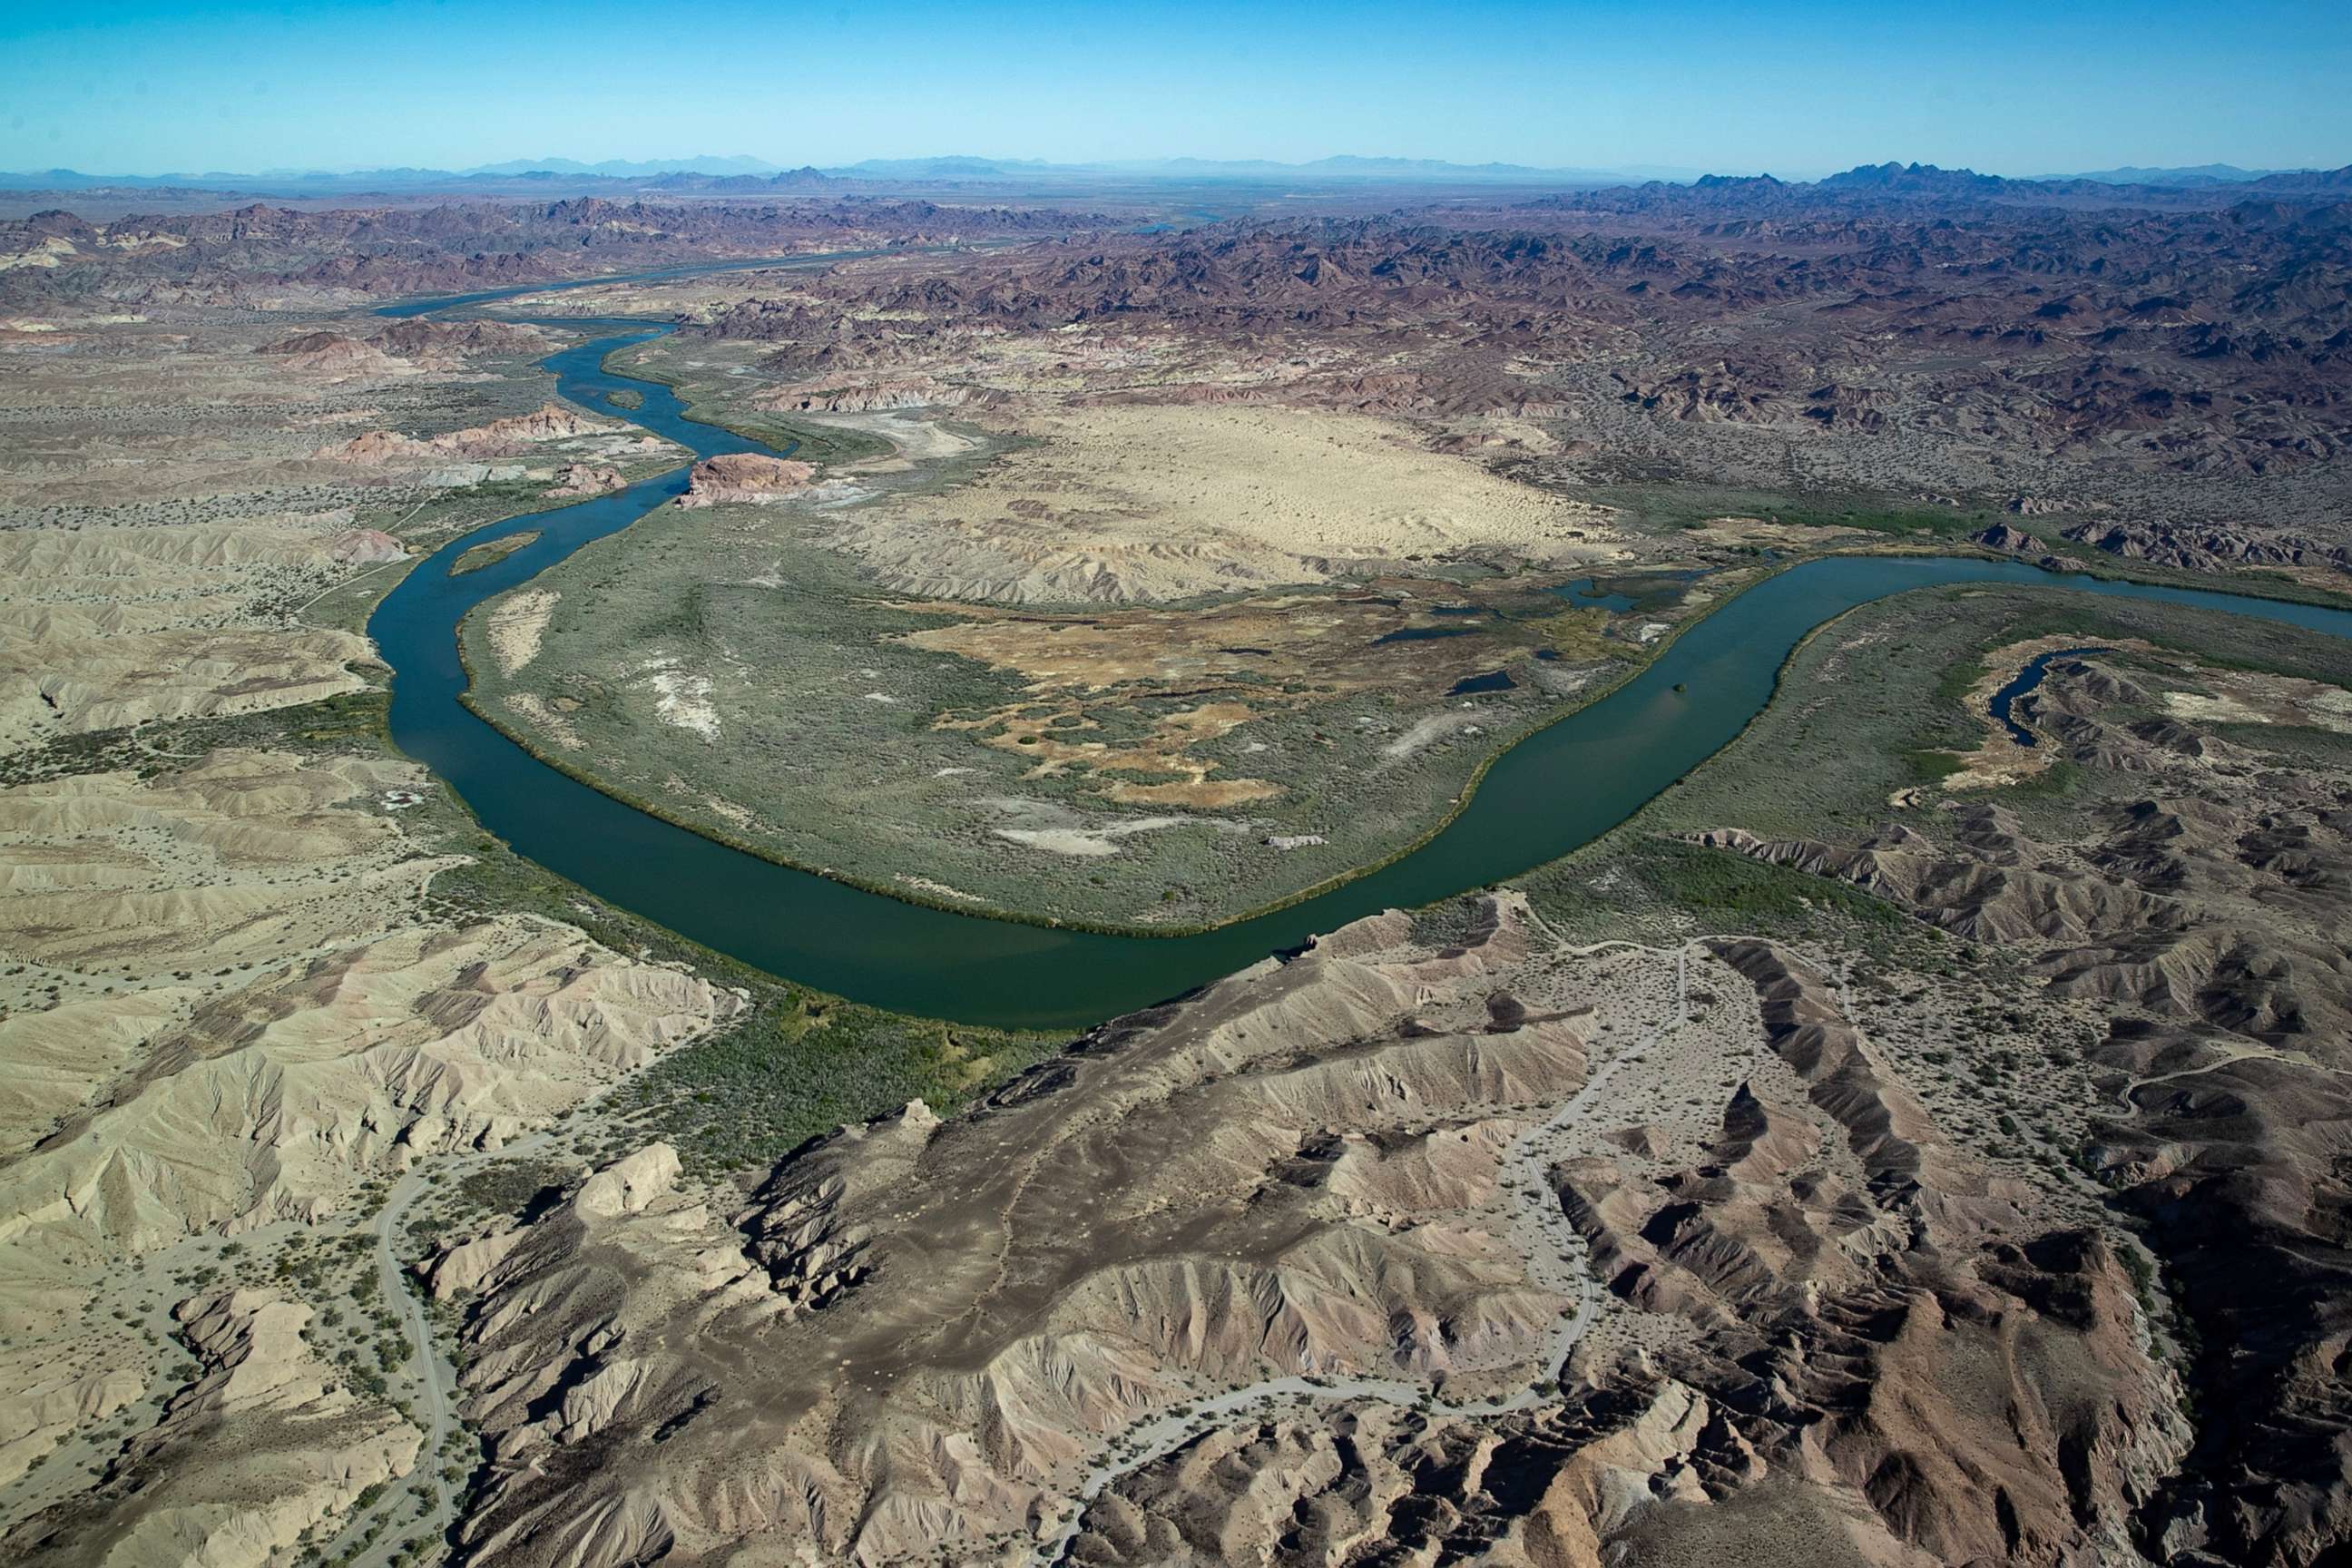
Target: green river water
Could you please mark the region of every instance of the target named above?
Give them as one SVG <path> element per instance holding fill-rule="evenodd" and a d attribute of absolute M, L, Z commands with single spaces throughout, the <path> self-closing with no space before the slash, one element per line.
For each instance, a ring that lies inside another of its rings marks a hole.
<path fill-rule="evenodd" d="M 465 613 L 683 492 L 683 468 L 565 509 L 525 514 L 468 533 L 419 564 L 378 606 L 368 626 L 394 673 L 390 721 L 394 741 L 461 794 L 485 826 L 522 854 L 614 903 L 777 975 L 896 1011 L 1003 1026 L 1075 1028 L 1167 999 L 1375 910 L 1422 904 L 1516 876 L 1604 834 L 1734 738 L 1771 697 L 1782 660 L 1811 629 L 1857 605 L 1906 590 L 1957 583 L 2010 583 L 2204 607 L 2352 636 L 2352 612 L 2214 593 L 2057 576 L 2018 563 L 1953 557 L 1839 557 L 1798 564 L 1721 605 L 1619 690 L 1517 744 L 1495 763 L 1466 808 L 1436 837 L 1389 867 L 1296 906 L 1198 935 L 1122 936 L 1009 922 L 912 904 L 763 860 L 645 814 L 544 764 L 465 708 L 456 627 Z M 689 421 L 668 387 L 603 370 L 610 351 L 668 330 L 659 323 L 608 321 L 611 332 L 548 358 L 562 395 L 602 416 L 618 414 L 603 395 L 625 386 L 645 399 L 624 417 L 705 456 L 766 449 L 713 426 Z M 447 568 L 467 547 L 527 529 L 541 536 L 494 565 L 453 579 Z M 537 288 L 405 303 L 384 313 L 410 315 L 486 304 Z"/>

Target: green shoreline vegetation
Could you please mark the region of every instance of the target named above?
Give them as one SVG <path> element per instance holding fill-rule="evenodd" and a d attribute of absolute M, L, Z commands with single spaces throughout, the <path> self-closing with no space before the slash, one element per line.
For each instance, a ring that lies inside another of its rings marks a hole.
<path fill-rule="evenodd" d="M 593 1114 L 588 1129 L 612 1155 L 657 1138 L 671 1141 L 694 1173 L 708 1178 L 772 1161 L 841 1124 L 867 1121 L 919 1098 L 945 1116 L 1066 1045 L 1073 1030 L 1014 1031 L 922 1017 L 851 1001 L 751 966 L 606 900 L 518 854 L 482 826 L 457 792 L 437 775 L 399 818 L 419 856 L 464 855 L 468 860 L 436 872 L 425 888 L 423 913 L 457 923 L 516 912 L 571 926 L 613 951 L 646 962 L 682 965 L 747 999 L 744 1013 L 658 1058 Z M 370 752 L 405 761 L 388 733 L 389 690 L 376 687 L 294 707 L 66 737 L 9 759 L 0 786 L 122 768 L 152 780 L 220 747 L 246 747 L 336 756 Z"/>
<path fill-rule="evenodd" d="M 1576 694 L 1576 699 L 1510 729 L 1500 729 L 1444 809 L 1412 837 L 1384 853 L 1275 899 L 1213 921 L 1167 921 L 1150 925 L 1036 912 L 991 900 L 961 900 L 924 893 L 920 888 L 788 857 L 772 847 L 663 804 L 565 757 L 533 736 L 509 728 L 488 712 L 475 686 L 475 666 L 462 637 L 457 652 L 469 683 L 458 701 L 537 761 L 630 808 L 763 861 L 922 908 L 1047 929 L 1141 938 L 1188 938 L 1280 912 L 1372 875 L 1424 848 L 1471 806 L 1489 770 L 1525 741 L 1590 709 L 1639 677 L 1683 636 L 1755 587 L 1806 562 L 1841 556 L 1898 557 L 1905 555 L 1966 555 L 1979 560 L 2011 560 L 1988 549 L 1908 541 L 1902 545 L 1858 550 L 1825 550 L 1769 561 L 1762 570 L 1641 649 L 1642 658 L 1622 661 L 1606 680 Z M 1837 621 L 1833 618 L 1808 634 L 1787 658 L 1796 658 L 1804 645 Z M 2117 581 L 2141 581 L 2129 574 L 2115 574 Z"/>
<path fill-rule="evenodd" d="M 791 858 L 769 846 L 633 791 L 499 722 L 476 693 L 475 668 L 461 636 L 460 655 L 469 683 L 460 700 L 473 713 L 535 759 L 609 797 L 679 828 L 763 861 L 919 907 L 1043 928 L 1123 937 L 1190 938 L 1282 911 L 1369 877 L 1424 848 L 1470 807 L 1484 779 L 1503 756 L 1538 733 L 1584 711 L 1636 679 L 1683 636 L 1755 587 L 1807 562 L 1843 556 L 1894 557 L 1928 553 L 2007 562 L 2014 559 L 1969 543 L 1906 540 L 1883 547 L 1826 550 L 1780 557 L 1643 648 L 1640 660 L 1623 662 L 1607 679 L 1577 694 L 1577 699 L 1507 730 L 1498 730 L 1445 808 L 1422 829 L 1387 852 L 1271 900 L 1215 921 L 1143 923 L 1047 914 L 983 900 L 961 900 L 929 894 L 919 888 Z M 2120 571 L 2097 574 L 2111 580 L 2168 586 L 2189 585 Z M 1809 642 L 1843 616 L 1812 629 L 1780 664 L 1780 679 Z M 2294 601 L 2352 608 L 2352 601 L 2314 595 Z M 1934 764 L 1922 758 L 1912 783 L 1927 782 Z M 2287 595 L 2255 594 L 2243 596 L 2286 599 Z M 1694 765 L 1694 771 L 1711 763 L 1719 752 Z M 2214 589 L 2209 580 L 2192 585 Z"/>
<path fill-rule="evenodd" d="M 1974 674 L 1986 649 L 2051 632 L 2136 637 L 2184 652 L 2204 665 L 2352 679 L 2352 651 L 2326 635 L 2266 625 L 2251 650 L 2237 622 L 2210 612 L 2132 601 L 2053 603 L 2031 587 L 1961 584 L 1911 591 L 1859 606 L 1814 628 L 1785 659 L 1773 698 L 1735 738 L 1615 829 L 1579 850 L 1512 879 L 1552 926 L 1575 938 L 1622 936 L 1628 928 L 1687 930 L 1687 922 L 1796 940 L 1829 939 L 1885 963 L 1895 956 L 1949 973 L 1971 965 L 1970 952 L 1884 899 L 1843 883 L 1687 842 L 1678 836 L 1737 808 L 1767 831 L 1822 819 L 1852 826 L 1885 813 L 1881 787 L 1904 776 L 1906 749 L 1982 736 L 1970 713 L 1933 700 L 1959 668 Z M 752 990 L 755 1008 L 741 1020 L 662 1059 L 622 1097 L 608 1147 L 668 1136 L 698 1173 L 714 1176 L 777 1156 L 837 1124 L 883 1114 L 918 1095 L 943 1113 L 1057 1052 L 1071 1032 L 1003 1032 L 918 1019 L 838 1000 L 726 958 L 602 901 L 507 850 L 466 816 L 478 862 L 436 879 L 435 891 L 478 899 L 483 907 L 533 907 L 621 950 L 691 963 L 714 980 Z M 1867 710 L 1840 710 L 1841 733 L 1859 732 L 1862 743 L 1826 748 L 1810 734 L 1812 716 L 1788 698 L 1797 680 L 1839 651 L 1834 632 L 1862 621 L 1896 630 L 1887 650 L 1922 658 L 1874 657 Z M 1981 792 L 2051 826 L 2053 814 L 2078 815 L 2088 805 L 2072 789 Z M 1466 904 L 1457 897 L 1415 910 L 1416 934 L 1433 941 Z M 845 1090 L 830 1075 L 848 1053 L 878 1055 L 880 1065 Z M 1811 784 L 1825 782 L 1832 810 L 1805 796 Z M 1790 768 L 1790 755 L 1827 759 L 1824 767 Z"/>
<path fill-rule="evenodd" d="M 1961 700 L 1988 670 L 1984 656 L 2011 644 L 2046 637 L 2143 642 L 2210 670 L 2282 675 L 2340 685 L 2352 684 L 2352 646 L 2328 634 L 2158 601 L 2053 599 L 2035 587 L 2001 584 L 1958 584 L 1915 590 L 1854 606 L 1811 629 L 1782 660 L 1772 698 L 1730 741 L 1611 833 L 1530 874 L 1538 878 L 1631 836 L 1676 834 L 1737 825 L 1768 837 L 1816 837 L 1900 816 L 1888 797 L 1902 788 L 1924 788 L 1923 807 L 1940 800 L 1999 801 L 2018 810 L 2030 828 L 2077 811 L 2082 772 L 2056 757 L 2041 779 L 1996 789 L 1940 790 L 1914 760 L 1923 752 L 1961 760 L 1981 748 L 1989 733 L 1986 720 Z M 1793 709 L 1787 695 L 1839 652 L 1840 633 L 1857 626 L 1884 636 L 1862 672 L 1842 671 L 1835 701 L 1819 709 L 1836 728 L 1839 744 L 1822 744 L 1814 708 Z M 2163 685 L 2180 679 L 2164 662 L 2128 652 L 2104 656 Z M 1814 758 L 1820 765 L 1792 769 L 1790 756 Z M 2303 741 L 2269 728 L 2269 739 Z"/>
<path fill-rule="evenodd" d="M 598 364 L 606 374 L 653 382 L 667 387 L 680 401 L 682 418 L 761 444 L 776 454 L 824 466 L 888 456 L 894 449 L 887 440 L 830 426 L 797 423 L 781 416 L 744 413 L 728 408 L 718 394 L 720 389 L 665 363 L 668 346 L 677 342 L 674 334 L 620 345 L 604 355 Z M 729 384 L 740 389 L 740 378 Z"/>
<path fill-rule="evenodd" d="M 1608 835 L 1514 879 L 1548 921 L 1570 936 L 1601 936 L 1697 919 L 1734 929 L 1802 938 L 1823 933 L 1876 953 L 1906 941 L 1916 923 L 1906 912 L 1856 888 L 1685 842 L 1678 835 L 1732 819 L 1768 834 L 1828 824 L 1832 834 L 1885 815 L 1884 791 L 1911 781 L 1910 752 L 1980 740 L 1983 727 L 1950 700 L 1978 677 L 1985 650 L 2042 634 L 2134 637 L 2188 655 L 2202 666 L 2352 681 L 2352 650 L 2326 635 L 2144 601 L 2053 601 L 2031 586 L 1952 584 L 1869 602 L 1814 627 L 1784 659 L 1773 697 L 1736 737 Z M 523 858 L 482 827 L 455 790 L 439 779 L 402 819 L 422 854 L 463 853 L 469 860 L 437 873 L 427 889 L 426 913 L 458 921 L 515 911 L 559 921 L 640 961 L 681 963 L 747 996 L 741 1016 L 664 1056 L 576 1130 L 579 1142 L 606 1154 L 667 1138 L 697 1174 L 712 1179 L 768 1163 L 836 1125 L 878 1117 L 916 1098 L 947 1114 L 1062 1049 L 1073 1030 L 1015 1031 L 953 1024 L 846 1001 L 711 951 Z M 6 783 L 123 766 L 152 778 L 218 745 L 399 755 L 385 729 L 388 692 L 377 687 L 303 706 L 60 739 L 18 761 Z M 1790 702 L 1789 694 L 1846 643 L 1835 634 L 1857 625 L 1888 631 L 1863 672 L 1841 671 L 1834 747 L 1815 734 L 1818 706 Z M 2093 805 L 2076 778 L 2061 787 L 1982 792 L 2042 826 L 2058 826 Z M 1416 911 L 1416 930 L 1434 934 L 1462 904 L 1451 898 Z M 2298 734 L 2267 735 L 2273 744 L 2304 745 Z"/>
<path fill-rule="evenodd" d="M 1070 1031 L 1010 1031 L 917 1016 L 850 1001 L 751 966 L 601 899 L 516 853 L 484 829 L 444 785 L 463 825 L 452 827 L 450 846 L 474 858 L 434 878 L 427 906 L 455 918 L 519 910 L 571 925 L 611 949 L 647 961 L 685 964 L 712 983 L 744 994 L 748 1010 L 708 1034 L 665 1055 L 627 1083 L 598 1117 L 607 1154 L 625 1152 L 657 1137 L 674 1144 L 691 1173 L 706 1178 L 772 1162 L 836 1126 L 866 1121 L 919 1098 L 943 1117 L 1066 1047 Z"/>
<path fill-rule="evenodd" d="M 792 858 L 756 839 L 684 813 L 566 757 L 533 735 L 501 723 L 480 695 L 478 670 L 465 629 L 483 605 L 461 620 L 458 653 L 468 684 L 458 699 L 471 712 L 537 761 L 607 796 L 653 817 L 763 861 L 919 907 L 1043 928 L 1127 937 L 1183 938 L 1199 935 L 1281 911 L 1360 880 L 1423 848 L 1467 809 L 1486 774 L 1499 759 L 1525 740 L 1584 710 L 1636 678 L 1687 630 L 1748 589 L 1797 563 L 1780 563 L 1638 650 L 1639 658 L 1621 657 L 1607 679 L 1527 721 L 1494 731 L 1496 739 L 1474 763 L 1457 792 L 1436 818 L 1384 854 L 1214 921 L 1124 922 L 1044 913 L 983 900 L 963 900 L 927 894 L 919 888 Z"/>
<path fill-rule="evenodd" d="M 466 549 L 452 563 L 448 569 L 448 575 L 458 576 L 492 566 L 518 551 L 534 543 L 542 536 L 540 530 L 525 530 L 514 533 L 502 535 Z"/>
<path fill-rule="evenodd" d="M 1866 497 L 1792 499 L 1767 494 L 1647 487 L 1606 496 L 1654 529 L 1695 526 L 1707 518 L 1747 513 L 1793 525 L 1837 527 L 1879 533 L 1885 543 L 1858 548 L 1801 551 L 1782 558 L 1763 552 L 1755 574 L 1574 697 L 1533 716 L 1496 709 L 1510 721 L 1494 731 L 1451 795 L 1408 837 L 1316 880 L 1212 918 L 1156 921 L 1108 918 L 1092 911 L 1044 912 L 994 894 L 988 879 L 972 887 L 950 866 L 940 869 L 962 887 L 927 892 L 923 874 L 861 874 L 723 826 L 614 776 L 606 763 L 572 761 L 539 736 L 499 721 L 459 635 L 467 683 L 461 702 L 534 759 L 631 808 L 756 858 L 915 906 L 1045 928 L 1123 936 L 1192 937 L 1273 914 L 1344 888 L 1423 849 L 1469 810 L 1492 767 L 1514 748 L 1622 689 L 1700 623 L 1748 589 L 1807 560 L 1839 554 L 1898 555 L 1929 552 L 2011 560 L 1973 544 L 1965 536 L 1997 517 L 1986 509 L 1921 511 Z M 741 376 L 691 374 L 670 362 L 679 351 L 675 333 L 617 344 L 598 362 L 610 374 L 641 378 L 671 388 L 692 421 L 825 464 L 890 448 L 888 442 L 840 430 L 726 412 L 729 395 L 742 389 Z M 2102 580 L 2212 588 L 2212 580 L 2160 568 L 2120 570 L 2086 547 L 2053 540 L 2051 548 Z M 2242 581 L 2234 574 L 2226 587 L 2254 596 L 2345 606 L 2352 601 L 2284 581 Z M 1149 874 L 1131 874 L 1129 908 L 1149 898 Z M 1064 870 L 1040 871 L 1029 891 L 1046 894 Z M 1916 770 L 1931 777 L 1936 761 L 1922 754 Z M 730 798 L 722 780 L 701 798 Z M 1171 903 L 1183 879 L 1158 894 Z M 614 538 L 635 532 L 643 518 Z"/>
<path fill-rule="evenodd" d="M 1756 517 L 1783 526 L 1832 528 L 1882 534 L 1905 549 L 2020 561 L 1975 543 L 1971 535 L 2001 522 L 2034 535 L 2045 553 L 2068 563 L 2079 575 L 2144 585 L 2221 592 L 2249 597 L 2352 610 L 2352 589 L 2332 594 L 2275 571 L 2241 568 L 2221 578 L 2148 562 L 2130 562 L 2060 535 L 2055 526 L 2091 520 L 2090 513 L 2020 517 L 2004 510 L 1982 507 L 1923 509 L 1895 505 L 1869 493 L 1790 497 L 1774 492 L 1685 486 L 1598 486 L 1587 495 L 1660 530 L 1689 530 L 1725 516 Z M 1889 549 L 1847 548 L 1795 552 L 1787 565 L 1821 555 L 1901 552 Z"/>

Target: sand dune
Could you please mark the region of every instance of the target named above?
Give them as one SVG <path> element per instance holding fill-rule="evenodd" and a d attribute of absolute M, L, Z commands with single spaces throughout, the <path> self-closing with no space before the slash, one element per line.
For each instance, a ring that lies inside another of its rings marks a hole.
<path fill-rule="evenodd" d="M 840 514 L 835 538 L 895 589 L 932 595 L 1014 602 L 1165 600 L 1280 584 L 1326 582 L 1357 563 L 1489 556 L 1558 563 L 1604 561 L 1616 553 L 1607 511 L 1498 479 L 1473 462 L 1426 451 L 1408 428 L 1376 418 L 1272 407 L 1127 405 L 1038 410 L 1017 416 L 1021 444 L 969 483 L 936 495 L 891 500 Z"/>

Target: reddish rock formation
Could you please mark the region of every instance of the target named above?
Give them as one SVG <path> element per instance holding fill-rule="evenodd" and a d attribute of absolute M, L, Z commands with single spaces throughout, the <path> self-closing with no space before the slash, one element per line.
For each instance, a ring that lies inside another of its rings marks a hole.
<path fill-rule="evenodd" d="M 697 462 L 690 472 L 688 491 L 675 503 L 687 509 L 730 503 L 760 503 L 782 498 L 806 489 L 816 471 L 811 464 L 753 454 L 726 454 Z"/>

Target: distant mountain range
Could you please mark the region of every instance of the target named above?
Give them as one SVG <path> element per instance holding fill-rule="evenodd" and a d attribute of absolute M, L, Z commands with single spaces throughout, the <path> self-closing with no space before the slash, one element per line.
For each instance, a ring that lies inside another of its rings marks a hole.
<path fill-rule="evenodd" d="M 457 184 L 542 178 L 655 180 L 681 175 L 746 181 L 816 173 L 845 181 L 978 181 L 1083 182 L 1108 177 L 1194 179 L 1363 180 L 1607 184 L 1696 178 L 1702 171 L 1657 165 L 1621 169 L 1546 168 L 1496 163 L 1468 165 L 1433 160 L 1341 155 L 1301 163 L 1182 157 L 1072 163 L 963 155 L 870 160 L 819 170 L 794 170 L 751 156 L 698 156 L 673 159 L 583 161 L 559 157 L 512 160 L 454 171 L 402 166 L 357 170 L 270 169 L 249 173 L 215 171 L 155 174 L 90 174 L 68 169 L 0 174 L 0 187 L 66 190 L 180 187 L 297 194 L 394 190 Z"/>
<path fill-rule="evenodd" d="M 512 160 L 455 171 L 404 166 L 355 170 L 269 169 L 253 173 L 211 172 L 154 174 L 89 174 L 68 169 L 0 174 L 0 188 L 57 190 L 181 188 L 263 195 L 317 195 L 512 184 L 559 185 L 567 182 L 626 181 L 661 189 L 743 191 L 845 183 L 968 182 L 1085 183 L 1125 179 L 1533 184 L 1597 187 L 1654 183 L 1717 184 L 1729 178 L 1689 168 L 1642 164 L 1617 168 L 1545 167 L 1499 163 L 1463 164 L 1440 160 L 1339 155 L 1305 163 L 1183 157 L 1073 163 L 961 155 L 868 160 L 826 168 L 790 168 L 749 155 L 700 155 L 672 159 L 582 161 L 560 157 Z M 1821 180 L 1826 189 L 1992 192 L 2006 187 L 2093 184 L 2185 190 L 2235 184 L 2300 185 L 2314 176 L 2314 171 L 2251 170 L 2222 163 L 2180 167 L 2130 167 L 2017 180 L 1916 163 L 1863 165 Z"/>
<path fill-rule="evenodd" d="M 464 174 L 507 175 L 540 172 L 627 178 L 681 173 L 716 175 L 770 174 L 783 172 L 781 165 L 746 155 L 722 156 L 702 155 L 673 160 L 607 160 L 591 163 L 561 157 L 511 160 L 504 163 L 480 165 L 457 172 Z"/>
<path fill-rule="evenodd" d="M 1040 160 L 997 159 L 960 155 L 913 159 L 874 159 L 823 171 L 836 177 L 977 179 L 1097 178 L 1107 176 L 1227 179 L 1365 179 L 1448 182 L 1482 181 L 1554 184 L 1568 182 L 1598 184 L 1632 184 L 1652 179 L 1690 180 L 1703 170 L 1643 165 L 1612 169 L 1543 167 L 1499 163 L 1464 164 L 1439 160 L 1338 155 L 1303 163 L 1175 157 L 1064 163 Z"/>
<path fill-rule="evenodd" d="M 680 174 L 714 176 L 768 175 L 783 173 L 782 166 L 749 156 L 700 156 L 670 160 L 581 162 L 565 158 L 521 159 L 456 171 L 406 166 L 337 171 L 279 168 L 244 173 L 217 171 L 155 174 L 89 174 L 66 168 L 21 174 L 0 172 L 0 185 L 16 188 L 73 189 L 184 187 L 268 191 L 395 189 L 472 180 L 526 178 L 536 175 L 583 178 L 644 179 Z"/>
<path fill-rule="evenodd" d="M 2307 170 L 2246 169 L 2224 163 L 2181 167 L 2151 167 L 2133 166 L 2069 174 L 2051 174 L 2033 177 L 2040 182 L 2086 181 L 2105 184 L 2180 187 L 2247 183 L 2277 174 L 2312 172 Z"/>
<path fill-rule="evenodd" d="M 2263 195 L 2334 195 L 2352 188 L 2352 169 L 2260 172 L 2237 170 L 2228 165 L 2209 165 L 2200 170 L 2118 170 L 2096 174 L 2015 179 L 1918 163 L 1887 163 L 1859 166 L 1818 181 L 1820 190 L 1843 194 L 1990 197 L 2006 195 L 2035 197 L 2096 192 L 2102 187 L 2181 192 L 2241 188 Z M 2213 169 L 2231 169 L 2229 179 L 2210 173 Z"/>
<path fill-rule="evenodd" d="M 1600 184 L 1628 184 L 1654 179 L 1685 181 L 1698 177 L 1704 170 L 1641 164 L 1621 168 L 1548 167 L 1500 163 L 1465 164 L 1439 160 L 1338 155 L 1303 163 L 1285 163 L 1264 160 L 1213 160 L 1191 157 L 1119 161 L 1055 166 L 1075 174 L 1113 174 L 1218 178 L 1244 177 L 1466 181 L 1492 180 L 1517 183 L 1556 183 L 1566 181 Z M 1033 165 L 1007 164 L 1008 173 L 1026 173 Z"/>

